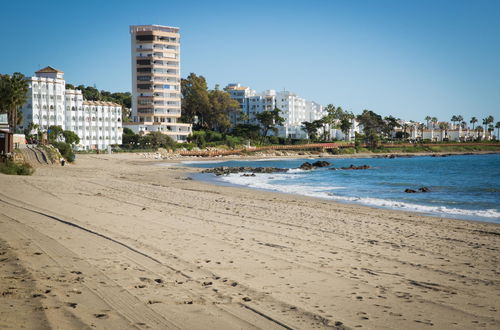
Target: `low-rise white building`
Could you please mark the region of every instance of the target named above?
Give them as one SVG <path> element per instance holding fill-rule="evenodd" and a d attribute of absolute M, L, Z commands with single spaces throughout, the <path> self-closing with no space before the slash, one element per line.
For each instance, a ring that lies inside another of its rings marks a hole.
<path fill-rule="evenodd" d="M 28 100 L 22 108 L 24 122 L 20 129 L 28 127 L 31 123 L 38 125 L 38 129 L 45 131 L 51 126 L 59 126 L 64 130 L 74 131 L 80 138 L 80 143 L 75 147 L 82 150 L 105 149 L 110 145 L 122 144 L 122 106 L 112 102 L 90 101 L 84 100 L 81 90 L 66 89 L 66 85 L 63 72 L 49 66 L 36 72 L 34 77 L 28 78 Z"/>

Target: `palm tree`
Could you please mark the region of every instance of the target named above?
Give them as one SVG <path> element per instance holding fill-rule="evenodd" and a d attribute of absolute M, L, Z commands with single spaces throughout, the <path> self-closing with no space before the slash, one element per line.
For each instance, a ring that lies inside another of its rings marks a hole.
<path fill-rule="evenodd" d="M 407 130 L 409 126 L 406 122 L 402 125 L 403 131 L 403 139 L 407 139 Z"/>
<path fill-rule="evenodd" d="M 426 116 L 425 119 L 427 123 L 427 128 L 429 128 L 429 122 L 432 118 L 430 116 Z"/>
<path fill-rule="evenodd" d="M 424 132 L 425 125 L 423 123 L 419 123 L 418 125 L 418 129 L 419 128 L 421 133 L 420 138 L 422 140 L 423 140 Z"/>
<path fill-rule="evenodd" d="M 490 124 L 494 122 L 494 117 L 490 115 L 490 116 L 487 117 L 483 119 L 483 124 L 485 128 L 486 128 L 488 132 L 489 130 L 488 128 L 489 124 Z"/>
<path fill-rule="evenodd" d="M 470 122 L 473 126 L 472 125 L 472 129 L 474 132 L 475 123 L 479 122 L 478 121 L 478 119 L 476 117 L 472 117 L 470 121 Z"/>
<path fill-rule="evenodd" d="M 455 126 L 455 122 L 459 121 L 458 120 L 458 117 L 455 115 L 454 114 L 451 118 L 451 122 L 453 123 L 453 126 Z"/>
<path fill-rule="evenodd" d="M 457 118 L 457 122 L 463 122 L 464 119 L 462 115 L 458 115 Z"/>
<path fill-rule="evenodd" d="M 0 110 L 7 113 L 9 118 L 9 125 L 14 133 L 21 117 L 19 113 L 21 108 L 27 101 L 28 83 L 24 75 L 17 72 L 11 76 L 7 75 L 2 75 L 0 78 Z"/>
<path fill-rule="evenodd" d="M 444 131 L 445 138 L 447 138 L 447 131 L 449 127 L 449 124 L 446 122 L 442 122 L 439 124 L 439 128 L 440 128 L 442 132 Z M 441 134 L 441 138 L 443 135 L 444 134 Z"/>
<path fill-rule="evenodd" d="M 500 121 L 498 121 L 497 123 L 496 121 L 495 128 L 497 128 L 497 134 L 496 138 L 497 142 L 499 140 L 500 132 Z"/>
<path fill-rule="evenodd" d="M 477 126 L 476 129 L 477 133 L 478 132 L 477 136 L 478 135 L 477 137 L 479 138 L 480 137 L 479 132 L 483 132 L 483 128 L 482 126 Z M 482 133 L 481 136 L 482 138 Z"/>
<path fill-rule="evenodd" d="M 438 121 L 437 117 L 433 117 L 432 116 L 431 121 L 433 124 L 433 128 L 434 130 L 435 126 Z"/>
<path fill-rule="evenodd" d="M 494 130 L 494 126 L 493 124 L 489 124 L 487 129 L 489 133 L 490 138 L 491 136 L 491 134 Z"/>

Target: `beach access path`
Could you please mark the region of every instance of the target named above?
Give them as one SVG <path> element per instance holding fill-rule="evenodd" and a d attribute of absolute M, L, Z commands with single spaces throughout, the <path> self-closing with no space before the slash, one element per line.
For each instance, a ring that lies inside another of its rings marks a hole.
<path fill-rule="evenodd" d="M 292 195 L 213 185 L 186 179 L 186 172 L 198 170 L 179 166 L 166 166 L 134 154 L 79 155 L 75 165 L 40 168 L 30 177 L 0 175 L 0 328 L 111 329 L 319 329 L 323 328 L 400 329 L 500 329 L 500 271 L 499 267 L 500 227 L 496 224 L 429 217 L 413 213 L 376 209 Z"/>

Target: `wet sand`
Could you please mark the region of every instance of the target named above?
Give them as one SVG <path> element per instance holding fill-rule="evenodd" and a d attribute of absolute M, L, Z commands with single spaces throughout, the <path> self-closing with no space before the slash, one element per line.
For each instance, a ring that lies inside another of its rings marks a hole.
<path fill-rule="evenodd" d="M 162 329 L 280 329 L 358 328 L 373 329 L 500 329 L 500 284 L 498 254 L 500 243 L 500 227 L 495 224 L 428 217 L 413 213 L 377 209 L 291 195 L 212 185 L 187 179 L 185 171 L 195 171 L 181 166 L 156 166 L 159 162 L 130 154 L 115 155 L 78 155 L 77 165 L 38 168 L 33 177 L 0 176 L 0 328 L 111 329 L 145 328 Z"/>

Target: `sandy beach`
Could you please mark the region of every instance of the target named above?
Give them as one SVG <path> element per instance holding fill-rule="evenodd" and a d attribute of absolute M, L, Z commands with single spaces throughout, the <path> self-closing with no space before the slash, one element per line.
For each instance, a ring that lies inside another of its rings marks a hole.
<path fill-rule="evenodd" d="M 198 170 L 173 163 L 168 164 L 134 154 L 79 155 L 75 165 L 38 168 L 35 174 L 29 177 L 0 175 L 0 328 L 5 329 L 130 329 L 354 329 L 500 329 L 500 269 L 498 259 L 500 244 L 500 226 L 489 223 L 437 218 L 413 213 L 378 209 L 292 195 L 213 185 L 188 179 L 186 172 Z"/>

